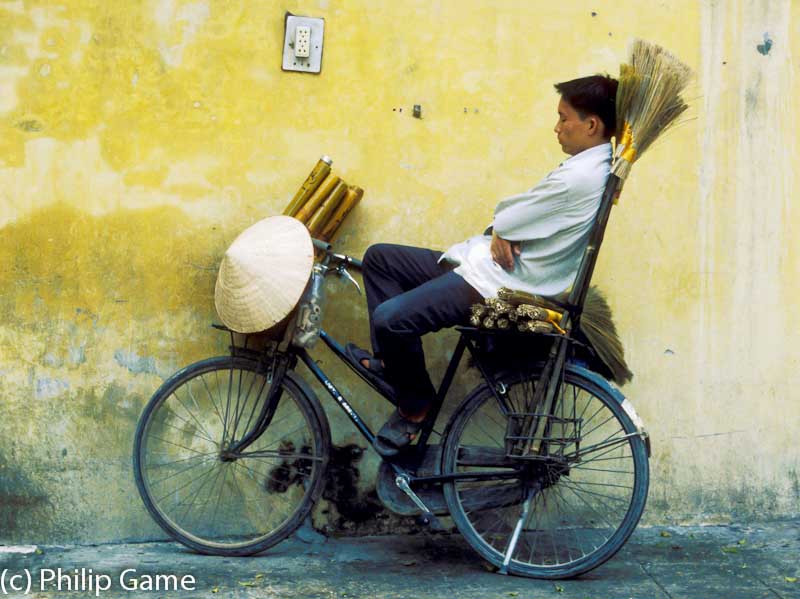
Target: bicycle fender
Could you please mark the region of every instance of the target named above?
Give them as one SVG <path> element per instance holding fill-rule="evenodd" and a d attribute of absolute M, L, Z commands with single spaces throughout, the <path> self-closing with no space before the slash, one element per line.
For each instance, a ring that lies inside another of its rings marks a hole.
<path fill-rule="evenodd" d="M 630 400 L 625 397 L 616 385 L 599 374 L 575 363 L 571 362 L 566 365 L 567 370 L 588 380 L 607 391 L 620 405 L 636 427 L 637 431 L 645 443 L 648 457 L 651 455 L 651 449 L 649 435 L 641 418 L 635 410 Z"/>

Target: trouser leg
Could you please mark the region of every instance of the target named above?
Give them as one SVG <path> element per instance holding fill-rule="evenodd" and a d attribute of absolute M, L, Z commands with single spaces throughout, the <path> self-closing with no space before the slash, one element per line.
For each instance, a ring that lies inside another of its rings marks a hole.
<path fill-rule="evenodd" d="M 482 300 L 482 296 L 458 274 L 449 271 L 412 289 L 396 295 L 378 305 L 372 316 L 374 334 L 385 365 L 387 379 L 397 391 L 398 405 L 404 414 L 415 415 L 425 412 L 435 396 L 435 391 L 426 369 L 421 339 L 422 335 L 459 324 L 464 324 L 468 319 L 471 305 Z"/>
<path fill-rule="evenodd" d="M 416 247 L 391 244 L 375 244 L 368 248 L 363 259 L 363 280 L 366 294 L 373 354 L 377 357 L 383 357 L 381 348 L 375 334 L 374 313 L 378 306 L 387 300 L 419 286 L 450 271 L 452 267 L 445 263 L 441 264 L 437 262 L 442 252 Z"/>

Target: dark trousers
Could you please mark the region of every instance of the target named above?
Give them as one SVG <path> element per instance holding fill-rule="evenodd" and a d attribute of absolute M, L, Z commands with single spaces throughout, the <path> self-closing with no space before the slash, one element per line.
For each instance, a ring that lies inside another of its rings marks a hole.
<path fill-rule="evenodd" d="M 468 323 L 471 304 L 482 302 L 482 296 L 459 275 L 453 272 L 451 264 L 437 262 L 442 252 L 421 248 L 389 244 L 377 244 L 368 248 L 363 260 L 363 277 L 367 299 L 372 344 L 375 357 L 383 358 L 387 381 L 393 385 L 397 392 L 399 406 L 404 414 L 415 415 L 425 410 L 433 400 L 435 391 L 426 369 L 421 336 L 444 328 Z"/>

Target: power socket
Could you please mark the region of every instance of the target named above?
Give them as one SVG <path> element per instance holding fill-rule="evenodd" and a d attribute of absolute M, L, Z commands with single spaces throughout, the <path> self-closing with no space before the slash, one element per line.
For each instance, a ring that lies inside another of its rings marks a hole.
<path fill-rule="evenodd" d="M 294 71 L 317 74 L 321 72 L 325 24 L 324 19 L 294 15 L 285 13 L 285 22 L 284 39 L 281 68 L 285 71 Z"/>
<path fill-rule="evenodd" d="M 295 32 L 294 53 L 296 57 L 304 58 L 308 58 L 310 54 L 310 48 L 311 28 L 308 26 L 301 26 L 297 25 Z"/>

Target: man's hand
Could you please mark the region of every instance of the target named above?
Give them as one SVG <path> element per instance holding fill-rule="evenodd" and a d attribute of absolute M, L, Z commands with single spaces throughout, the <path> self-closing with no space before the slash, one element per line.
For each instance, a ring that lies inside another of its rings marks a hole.
<path fill-rule="evenodd" d="M 507 271 L 513 270 L 514 266 L 514 256 L 520 255 L 521 251 L 521 245 L 517 242 L 512 243 L 498 236 L 493 231 L 490 250 L 493 260 L 499 265 Z"/>

